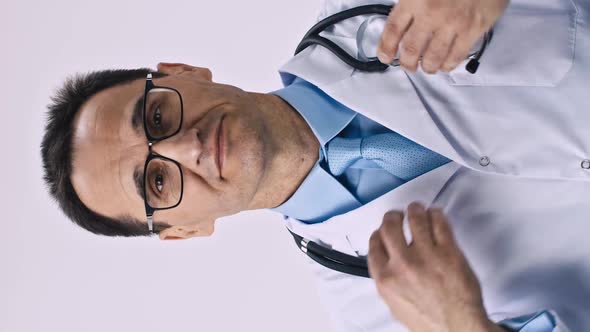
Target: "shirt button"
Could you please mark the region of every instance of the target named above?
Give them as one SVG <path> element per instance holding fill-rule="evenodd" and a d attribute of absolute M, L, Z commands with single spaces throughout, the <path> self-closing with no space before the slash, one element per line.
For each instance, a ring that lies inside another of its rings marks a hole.
<path fill-rule="evenodd" d="M 588 159 L 582 161 L 581 166 L 584 169 L 590 169 L 590 160 Z"/>
<path fill-rule="evenodd" d="M 485 156 L 480 159 L 479 164 L 484 167 L 488 166 L 490 164 L 490 160 L 489 157 Z"/>

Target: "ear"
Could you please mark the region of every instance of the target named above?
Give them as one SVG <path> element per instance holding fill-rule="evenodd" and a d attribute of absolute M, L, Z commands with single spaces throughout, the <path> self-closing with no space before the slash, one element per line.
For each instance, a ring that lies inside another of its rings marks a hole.
<path fill-rule="evenodd" d="M 214 231 L 214 222 L 205 224 L 210 226 L 205 227 L 201 224 L 197 224 L 185 226 L 172 226 L 165 229 L 159 232 L 159 236 L 160 240 L 180 240 L 187 239 L 195 237 L 204 237 L 211 236 Z"/>
<path fill-rule="evenodd" d="M 168 75 L 175 75 L 186 74 L 195 75 L 201 79 L 209 81 L 212 81 L 212 75 L 211 71 L 207 68 L 197 67 L 186 64 L 180 63 L 168 63 L 162 62 L 157 64 L 157 68 L 158 72 L 164 73 Z"/>

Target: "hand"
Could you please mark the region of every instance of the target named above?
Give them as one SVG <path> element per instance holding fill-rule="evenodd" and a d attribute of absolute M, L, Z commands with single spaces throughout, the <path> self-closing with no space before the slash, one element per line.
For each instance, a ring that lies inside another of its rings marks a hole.
<path fill-rule="evenodd" d="M 440 209 L 425 210 L 420 204 L 412 203 L 408 208 L 408 217 L 413 239 L 411 244 L 407 245 L 402 229 L 404 214 L 395 210 L 387 213 L 380 228 L 371 235 L 368 260 L 370 274 L 376 283 L 378 291 L 390 308 L 392 314 L 412 331 L 453 331 L 504 331 L 488 320 L 483 304 L 479 282 L 455 241 L 451 229 Z"/>
<path fill-rule="evenodd" d="M 489 30 L 507 6 L 509 0 L 400 0 L 388 17 L 380 42 L 378 56 L 381 62 L 390 64 L 394 59 L 401 41 L 400 60 L 401 66 L 410 71 L 415 71 L 422 55 L 422 69 L 428 73 L 436 73 L 440 68 L 444 71 L 451 71 L 464 60 L 475 43 L 485 32 Z"/>

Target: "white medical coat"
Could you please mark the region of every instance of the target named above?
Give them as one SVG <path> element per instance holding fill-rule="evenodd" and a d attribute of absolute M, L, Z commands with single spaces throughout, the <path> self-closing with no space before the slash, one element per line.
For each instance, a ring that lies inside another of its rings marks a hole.
<path fill-rule="evenodd" d="M 464 64 L 450 74 L 427 75 L 421 72 L 408 73 L 393 67 L 382 73 L 366 73 L 354 70 L 321 46 L 310 47 L 291 59 L 280 71 L 286 85 L 296 75 L 316 85 L 333 98 L 352 109 L 454 161 L 413 180 L 358 209 L 319 224 L 308 225 L 293 219 L 287 220 L 288 227 L 299 234 L 345 253 L 363 256 L 367 254 L 369 235 L 381 225 L 383 213 L 392 209 L 402 209 L 415 200 L 427 205 L 442 207 L 449 217 L 457 238 L 481 283 L 486 308 L 492 320 L 498 320 L 550 309 L 559 322 L 556 331 L 590 331 L 590 170 L 586 169 L 590 151 L 590 0 L 513 0 L 496 26 L 494 38 L 484 55 L 478 73 L 473 76 L 464 70 Z M 407 331 L 391 314 L 377 293 L 373 281 L 332 271 L 310 261 L 317 275 L 320 293 L 339 331 Z M 359 17 L 339 24 L 323 34 L 353 54 L 357 54 L 356 37 L 358 26 L 367 18 Z M 384 19 L 372 19 L 360 45 L 368 56 L 375 55 Z M 319 19 L 357 5 L 388 1 L 326 1 Z"/>

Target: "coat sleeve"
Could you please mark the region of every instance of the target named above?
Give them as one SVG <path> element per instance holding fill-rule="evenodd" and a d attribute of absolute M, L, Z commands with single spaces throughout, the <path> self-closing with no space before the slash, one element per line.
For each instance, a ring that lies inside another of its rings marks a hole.
<path fill-rule="evenodd" d="M 538 312 L 517 317 L 502 320 L 497 324 L 511 332 L 569 332 L 569 329 L 560 321 L 555 313 L 547 310 L 543 310 Z"/>

